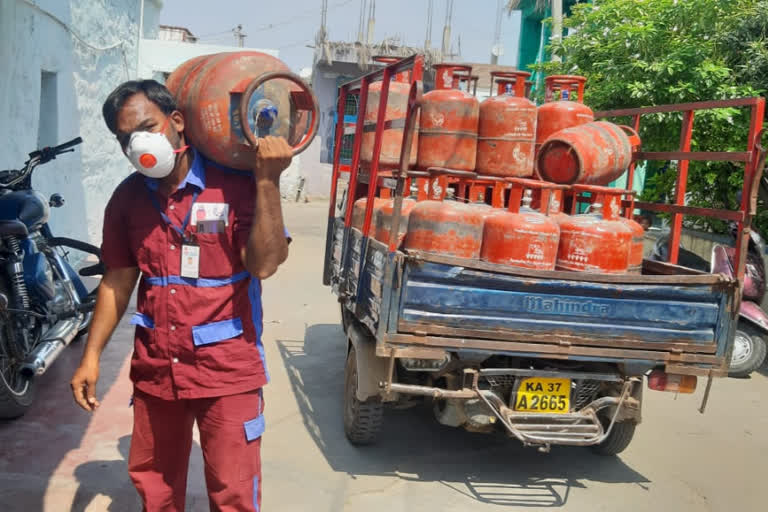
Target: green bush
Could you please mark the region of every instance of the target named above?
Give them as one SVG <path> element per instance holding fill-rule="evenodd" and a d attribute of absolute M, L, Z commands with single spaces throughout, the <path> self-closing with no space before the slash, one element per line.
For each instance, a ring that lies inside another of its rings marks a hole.
<path fill-rule="evenodd" d="M 754 96 L 763 92 L 768 85 L 768 49 L 766 45 L 766 29 L 768 25 L 768 0 L 602 0 L 593 4 L 578 4 L 563 24 L 571 31 L 558 46 L 550 45 L 550 51 L 562 57 L 562 63 L 549 62 L 535 67 L 547 74 L 561 73 L 585 75 L 588 79 L 584 102 L 594 109 L 601 110 Z M 736 209 L 735 195 L 742 185 L 743 164 L 724 162 L 690 162 L 687 191 L 688 205 Z M 728 109 L 696 112 L 691 151 L 745 151 L 749 122 L 749 109 Z M 643 116 L 640 133 L 645 151 L 676 151 L 680 145 L 681 113 Z M 676 163 L 650 162 L 643 200 L 671 202 L 674 192 Z M 693 228 L 723 232 L 727 225 L 718 219 L 686 217 L 686 224 Z M 758 228 L 768 228 L 768 216 L 761 212 L 758 218 Z"/>

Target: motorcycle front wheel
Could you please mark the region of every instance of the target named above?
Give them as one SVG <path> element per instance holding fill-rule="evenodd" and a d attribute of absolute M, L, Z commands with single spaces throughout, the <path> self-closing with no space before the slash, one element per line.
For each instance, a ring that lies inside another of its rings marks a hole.
<path fill-rule="evenodd" d="M 748 376 L 762 365 L 766 357 L 766 353 L 767 349 L 764 335 L 755 328 L 742 321 L 737 327 L 731 359 L 729 371 L 729 377 L 743 378 Z"/>

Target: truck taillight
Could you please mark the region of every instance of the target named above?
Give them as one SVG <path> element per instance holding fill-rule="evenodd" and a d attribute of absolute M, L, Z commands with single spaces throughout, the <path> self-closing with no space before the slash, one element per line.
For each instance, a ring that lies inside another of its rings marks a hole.
<path fill-rule="evenodd" d="M 653 370 L 648 377 L 648 387 L 653 390 L 683 393 L 694 393 L 697 383 L 697 377 L 689 375 L 670 374 L 659 370 Z"/>

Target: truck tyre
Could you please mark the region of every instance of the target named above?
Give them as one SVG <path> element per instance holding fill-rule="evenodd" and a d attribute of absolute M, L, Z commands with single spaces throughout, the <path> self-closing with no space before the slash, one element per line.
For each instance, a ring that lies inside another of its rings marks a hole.
<path fill-rule="evenodd" d="M 730 364 L 729 375 L 731 377 L 743 378 L 748 376 L 762 365 L 766 357 L 766 353 L 767 349 L 764 334 L 755 328 L 745 322 L 741 322 L 737 327 Z"/>
<path fill-rule="evenodd" d="M 632 440 L 636 427 L 636 423 L 632 422 L 615 423 L 609 435 L 604 441 L 591 447 L 596 454 L 607 456 L 614 456 L 620 453 L 626 449 Z"/>
<path fill-rule="evenodd" d="M 356 353 L 354 347 L 350 347 L 345 368 L 345 381 L 343 422 L 346 436 L 353 445 L 367 445 L 375 442 L 381 430 L 383 419 L 383 404 L 376 399 L 370 399 L 363 401 L 358 400 L 356 395 L 358 386 L 358 375 Z"/>

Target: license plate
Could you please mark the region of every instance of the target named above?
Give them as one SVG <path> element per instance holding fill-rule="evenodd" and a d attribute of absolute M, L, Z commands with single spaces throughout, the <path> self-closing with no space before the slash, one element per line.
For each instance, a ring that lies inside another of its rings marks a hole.
<path fill-rule="evenodd" d="M 514 410 L 520 412 L 547 413 L 568 413 L 570 409 L 571 380 L 564 378 L 525 378 L 520 383 L 515 396 Z"/>

